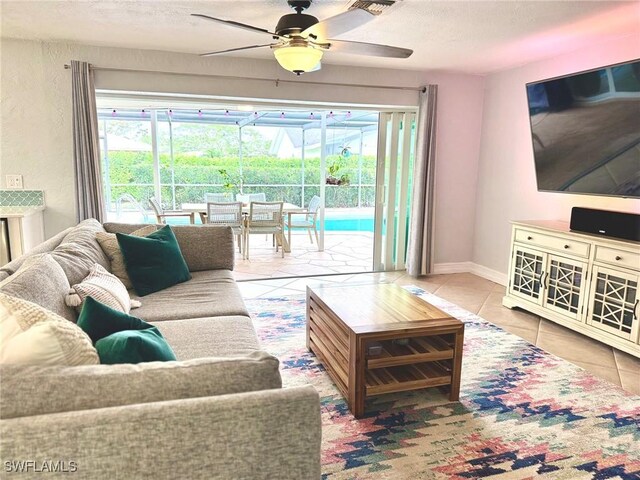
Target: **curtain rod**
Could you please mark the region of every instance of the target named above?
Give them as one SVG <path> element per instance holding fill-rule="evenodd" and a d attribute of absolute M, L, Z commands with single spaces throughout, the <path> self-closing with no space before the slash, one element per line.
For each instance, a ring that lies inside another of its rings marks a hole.
<path fill-rule="evenodd" d="M 120 72 L 151 73 L 185 76 L 196 76 L 212 78 L 218 78 L 228 80 L 250 80 L 271 82 L 275 82 L 276 87 L 281 83 L 289 83 L 299 85 L 312 85 L 366 88 L 395 90 L 416 91 L 424 93 L 427 87 L 406 87 L 382 85 L 353 84 L 330 82 L 300 81 L 281 79 L 275 79 L 259 77 L 247 77 L 197 73 L 186 73 L 166 71 L 147 70 L 105 67 L 100 67 L 89 65 L 91 70 Z M 71 69 L 69 64 L 65 64 L 64 69 Z"/>

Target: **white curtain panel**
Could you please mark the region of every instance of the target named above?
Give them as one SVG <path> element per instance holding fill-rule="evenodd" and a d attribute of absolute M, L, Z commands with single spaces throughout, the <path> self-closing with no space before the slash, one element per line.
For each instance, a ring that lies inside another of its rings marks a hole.
<path fill-rule="evenodd" d="M 71 61 L 72 85 L 73 133 L 77 220 L 79 221 L 89 218 L 95 218 L 101 222 L 105 220 L 105 210 L 100 158 L 99 137 L 94 80 L 90 66 L 87 62 Z"/>
<path fill-rule="evenodd" d="M 407 257 L 407 270 L 409 274 L 415 277 L 430 274 L 433 269 L 433 252 L 434 196 L 436 144 L 436 123 L 437 85 L 428 85 L 421 91 L 417 126 L 416 152 L 414 166 L 412 207 Z"/>

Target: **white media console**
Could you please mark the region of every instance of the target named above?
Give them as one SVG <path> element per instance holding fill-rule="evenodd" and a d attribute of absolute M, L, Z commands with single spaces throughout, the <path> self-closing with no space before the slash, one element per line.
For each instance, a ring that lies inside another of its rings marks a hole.
<path fill-rule="evenodd" d="M 502 304 L 509 308 L 518 307 L 536 314 L 640 358 L 640 242 L 622 240 L 570 231 L 568 223 L 557 221 L 512 221 L 512 239 L 507 292 Z"/>

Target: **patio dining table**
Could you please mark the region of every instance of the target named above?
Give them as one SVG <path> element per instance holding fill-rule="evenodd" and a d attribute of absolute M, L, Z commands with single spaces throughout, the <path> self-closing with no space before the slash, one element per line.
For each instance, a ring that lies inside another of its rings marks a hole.
<path fill-rule="evenodd" d="M 201 218 L 206 218 L 207 212 L 207 203 L 184 203 L 180 206 L 182 211 L 191 213 L 192 212 L 200 214 Z M 283 204 L 283 215 L 287 215 L 287 225 L 291 225 L 291 214 L 296 213 L 305 212 L 306 209 L 297 205 L 285 202 Z M 283 235 L 283 248 L 286 253 L 290 253 L 291 249 L 287 237 Z M 243 214 L 248 215 L 250 208 L 249 204 L 243 204 Z"/>

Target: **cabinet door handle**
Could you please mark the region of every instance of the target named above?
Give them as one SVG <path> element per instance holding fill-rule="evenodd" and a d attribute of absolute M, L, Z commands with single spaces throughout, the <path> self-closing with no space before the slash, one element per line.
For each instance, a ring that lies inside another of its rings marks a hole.
<path fill-rule="evenodd" d="M 527 236 L 527 240 L 533 240 L 533 237 L 531 236 Z"/>
<path fill-rule="evenodd" d="M 546 288 L 547 288 L 547 286 L 545 282 L 545 277 L 549 278 L 548 277 L 548 272 L 542 272 L 540 279 L 540 284 L 543 289 Z"/>
<path fill-rule="evenodd" d="M 566 244 L 564 245 L 564 249 L 569 249 L 570 247 L 570 245 Z"/>
<path fill-rule="evenodd" d="M 637 309 L 638 304 L 640 301 L 640 299 L 637 299 L 634 305 L 633 310 L 633 319 L 637 321 L 638 320 Z"/>
<path fill-rule="evenodd" d="M 619 261 L 623 259 L 622 258 L 621 256 L 617 256 L 616 255 L 615 260 Z"/>

